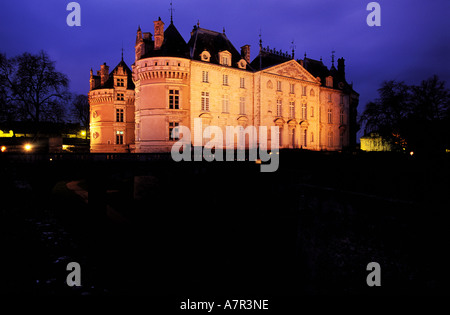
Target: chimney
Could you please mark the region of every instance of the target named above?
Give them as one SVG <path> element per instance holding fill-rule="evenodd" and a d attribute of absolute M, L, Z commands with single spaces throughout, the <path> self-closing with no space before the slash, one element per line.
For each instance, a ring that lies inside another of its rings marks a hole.
<path fill-rule="evenodd" d="M 249 65 L 250 63 L 250 45 L 247 44 L 247 45 L 242 46 L 241 49 L 241 56 L 246 60 Z"/>
<path fill-rule="evenodd" d="M 161 47 L 164 40 L 164 22 L 162 22 L 160 16 L 158 20 L 159 21 L 154 21 L 154 34 L 155 38 L 154 43 L 154 48 L 155 50 L 159 50 Z"/>
<path fill-rule="evenodd" d="M 105 63 L 102 65 L 101 66 L 100 74 L 101 78 L 101 85 L 104 85 L 108 78 L 109 74 L 109 66 L 105 65 L 107 64 Z"/>
<path fill-rule="evenodd" d="M 345 77 L 345 66 L 344 62 L 345 62 L 344 58 L 340 58 L 339 60 L 338 58 L 338 72 L 344 79 Z"/>

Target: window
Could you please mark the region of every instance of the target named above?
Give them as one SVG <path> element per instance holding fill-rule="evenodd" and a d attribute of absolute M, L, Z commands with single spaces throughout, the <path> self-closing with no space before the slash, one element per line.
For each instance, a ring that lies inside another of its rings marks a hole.
<path fill-rule="evenodd" d="M 124 122 L 124 110 L 122 109 L 116 109 L 116 122 Z"/>
<path fill-rule="evenodd" d="M 223 84 L 224 86 L 228 86 L 228 75 L 224 74 L 223 77 Z"/>
<path fill-rule="evenodd" d="M 305 96 L 306 96 L 307 87 L 306 86 L 302 86 L 302 95 Z"/>
<path fill-rule="evenodd" d="M 313 89 L 311 89 L 310 94 L 310 96 L 315 96 L 315 93 Z"/>
<path fill-rule="evenodd" d="M 312 131 L 310 134 L 310 142 L 314 142 L 314 134 Z"/>
<path fill-rule="evenodd" d="M 124 100 L 124 94 L 122 93 L 117 93 L 117 100 L 122 101 Z"/>
<path fill-rule="evenodd" d="M 117 79 L 117 86 L 119 86 L 123 87 L 124 85 L 124 79 L 123 78 L 121 79 Z"/>
<path fill-rule="evenodd" d="M 340 95 L 340 104 L 343 105 L 344 103 L 344 95 Z"/>
<path fill-rule="evenodd" d="M 295 94 L 295 84 L 290 84 L 290 92 L 291 94 Z"/>
<path fill-rule="evenodd" d="M 240 88 L 245 88 L 245 78 L 240 78 Z"/>
<path fill-rule="evenodd" d="M 314 117 L 314 107 L 312 106 L 310 107 L 311 117 Z"/>
<path fill-rule="evenodd" d="M 283 100 L 279 99 L 277 101 L 277 116 L 282 116 L 282 101 Z"/>
<path fill-rule="evenodd" d="M 304 103 L 302 105 L 302 120 L 307 120 L 307 105 L 308 104 Z"/>
<path fill-rule="evenodd" d="M 331 147 L 333 146 L 333 134 L 332 132 L 328 132 L 328 146 Z"/>
<path fill-rule="evenodd" d="M 277 81 L 277 91 L 282 91 L 282 88 L 281 81 Z"/>
<path fill-rule="evenodd" d="M 169 109 L 179 109 L 179 90 L 169 90 Z"/>
<path fill-rule="evenodd" d="M 302 132 L 302 145 L 303 147 L 307 147 L 307 129 L 303 129 Z"/>
<path fill-rule="evenodd" d="M 328 109 L 328 114 L 327 112 L 328 119 L 328 123 L 332 123 L 332 109 Z"/>
<path fill-rule="evenodd" d="M 178 130 L 179 123 L 177 122 L 169 122 L 169 139 L 172 140 L 178 140 L 179 138 L 179 128 Z"/>
<path fill-rule="evenodd" d="M 341 131 L 339 138 L 339 145 L 342 149 L 344 142 L 344 135 Z"/>
<path fill-rule="evenodd" d="M 124 132 L 122 131 L 116 131 L 116 144 L 121 145 L 125 144 L 124 143 Z"/>
<path fill-rule="evenodd" d="M 156 66 L 159 64 L 156 62 L 153 64 Z"/>
<path fill-rule="evenodd" d="M 290 101 L 289 104 L 289 116 L 291 119 L 295 118 L 295 103 L 294 101 Z"/>
<path fill-rule="evenodd" d="M 203 111 L 209 111 L 209 92 L 202 92 L 201 105 L 202 112 Z"/>
<path fill-rule="evenodd" d="M 241 115 L 245 115 L 245 97 L 240 97 L 240 113 Z"/>
<path fill-rule="evenodd" d="M 332 102 L 332 96 L 330 92 L 328 95 L 328 102 Z"/>
<path fill-rule="evenodd" d="M 222 59 L 222 65 L 228 66 L 228 56 L 223 56 Z"/>
<path fill-rule="evenodd" d="M 209 81 L 209 72 L 207 71 L 202 71 L 202 82 L 208 83 Z"/>
<path fill-rule="evenodd" d="M 222 112 L 227 113 L 229 112 L 229 96 L 227 95 L 223 95 L 222 98 Z"/>
<path fill-rule="evenodd" d="M 340 111 L 340 124 L 343 125 L 344 123 L 344 111 L 342 108 Z"/>

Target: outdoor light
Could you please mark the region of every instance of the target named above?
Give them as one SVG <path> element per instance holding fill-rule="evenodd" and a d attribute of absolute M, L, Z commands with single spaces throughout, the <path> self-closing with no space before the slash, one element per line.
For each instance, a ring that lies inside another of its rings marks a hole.
<path fill-rule="evenodd" d="M 5 147 L 7 146 L 1 146 L 1 152 L 5 152 L 7 148 Z"/>
<path fill-rule="evenodd" d="M 86 132 L 85 131 L 81 131 L 81 135 L 84 136 L 86 135 Z"/>
<path fill-rule="evenodd" d="M 413 150 L 412 152 L 411 150 L 410 155 L 413 156 L 414 154 Z"/>
<path fill-rule="evenodd" d="M 24 148 L 26 152 L 28 152 L 32 150 L 32 145 L 30 144 L 25 144 Z"/>

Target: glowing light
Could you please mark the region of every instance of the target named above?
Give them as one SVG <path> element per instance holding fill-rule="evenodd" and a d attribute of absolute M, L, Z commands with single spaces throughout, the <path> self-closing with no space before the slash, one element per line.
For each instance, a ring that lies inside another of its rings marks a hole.
<path fill-rule="evenodd" d="M 7 150 L 6 146 L 1 146 L 1 152 L 5 152 Z"/>
<path fill-rule="evenodd" d="M 256 159 L 255 162 L 257 164 L 261 164 L 261 159 Z"/>
<path fill-rule="evenodd" d="M 86 131 L 81 131 L 81 135 L 84 136 L 86 135 Z"/>
<path fill-rule="evenodd" d="M 411 150 L 410 155 L 413 156 L 414 154 L 413 150 L 412 152 Z"/>
<path fill-rule="evenodd" d="M 26 152 L 27 151 L 28 152 L 32 150 L 32 145 L 30 144 L 25 144 L 24 148 Z"/>

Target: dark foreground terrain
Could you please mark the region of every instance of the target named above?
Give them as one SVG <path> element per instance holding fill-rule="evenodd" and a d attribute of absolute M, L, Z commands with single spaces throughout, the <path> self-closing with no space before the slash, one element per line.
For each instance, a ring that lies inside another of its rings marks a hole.
<path fill-rule="evenodd" d="M 140 295 L 188 297 L 264 298 L 272 296 L 351 295 L 448 295 L 448 274 L 447 270 L 449 191 L 449 157 L 444 155 L 426 157 L 384 153 L 378 154 L 330 154 L 298 151 L 280 153 L 280 167 L 276 173 L 259 173 L 259 165 L 252 162 L 217 162 L 129 161 L 123 156 L 119 159 L 97 160 L 44 158 L 40 161 L 23 161 L 3 156 L 0 164 L 1 213 L 0 218 L 1 274 L 0 289 L 2 294 L 52 295 Z M 73 260 L 81 265 L 81 287 L 67 287 L 66 282 L 66 266 Z M 366 283 L 368 262 L 378 262 L 381 267 L 381 287 L 369 287 Z M 83 198 L 83 191 L 89 191 L 88 199 Z"/>

